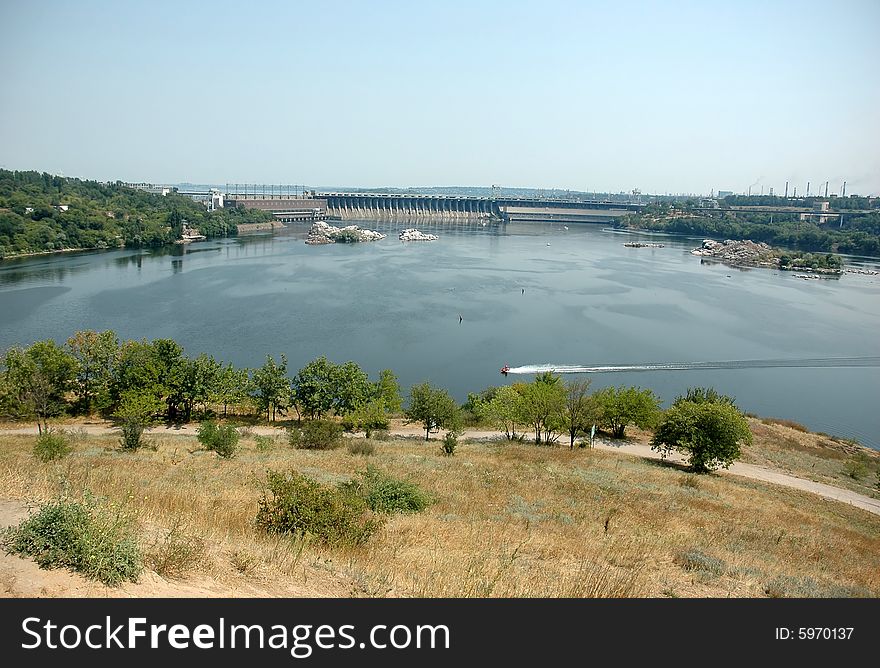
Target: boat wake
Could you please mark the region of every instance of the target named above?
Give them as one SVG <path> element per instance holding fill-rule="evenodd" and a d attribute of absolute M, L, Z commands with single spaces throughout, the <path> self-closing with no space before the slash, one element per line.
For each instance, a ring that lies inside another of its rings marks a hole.
<path fill-rule="evenodd" d="M 548 372 L 564 374 L 591 373 L 610 373 L 652 371 L 675 371 L 723 369 L 793 368 L 833 368 L 856 367 L 880 367 L 880 356 L 869 356 L 867 357 L 850 357 L 787 359 L 741 360 L 689 362 L 674 362 L 619 365 L 604 365 L 588 366 L 564 364 L 546 364 L 526 365 L 509 368 L 508 373 L 521 375 Z"/>

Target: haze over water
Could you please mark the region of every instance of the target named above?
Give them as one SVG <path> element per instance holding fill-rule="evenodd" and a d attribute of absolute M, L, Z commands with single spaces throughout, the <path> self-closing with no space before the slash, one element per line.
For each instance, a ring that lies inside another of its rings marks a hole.
<path fill-rule="evenodd" d="M 268 354 L 287 353 L 291 373 L 322 353 L 337 363 L 353 359 L 374 377 L 383 367 L 395 370 L 404 388 L 424 380 L 449 389 L 459 400 L 488 386 L 526 380 L 542 365 L 590 373 L 594 388 L 623 384 L 654 388 L 667 403 L 691 386 L 710 386 L 735 397 L 743 411 L 796 420 L 810 427 L 880 448 L 880 344 L 880 278 L 848 274 L 837 280 L 802 280 L 789 273 L 763 269 L 741 270 L 704 262 L 688 253 L 699 241 L 651 234 L 666 248 L 625 248 L 623 242 L 647 238 L 584 225 L 510 224 L 503 226 L 436 224 L 402 220 L 398 223 L 361 223 L 389 234 L 382 242 L 311 247 L 303 244 L 307 227 L 293 226 L 284 234 L 197 243 L 172 250 L 124 250 L 0 262 L 0 348 L 46 338 L 62 341 L 78 329 L 114 329 L 121 338 L 173 337 L 192 355 L 205 352 L 238 365 L 259 366 Z M 438 242 L 398 242 L 397 230 L 413 226 L 440 235 Z M 504 363 L 523 373 L 504 378 L 498 371 Z"/>

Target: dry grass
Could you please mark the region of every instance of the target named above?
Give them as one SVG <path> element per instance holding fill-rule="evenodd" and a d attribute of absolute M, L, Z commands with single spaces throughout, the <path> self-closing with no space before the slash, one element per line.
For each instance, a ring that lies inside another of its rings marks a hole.
<path fill-rule="evenodd" d="M 50 498 L 63 482 L 133 505 L 145 532 L 144 547 L 154 546 L 154 569 L 164 562 L 169 575 L 185 580 L 192 569 L 238 588 L 258 581 L 264 591 L 292 582 L 311 595 L 372 596 L 532 597 L 583 596 L 696 596 L 835 595 L 880 595 L 880 517 L 808 494 L 731 476 L 695 476 L 672 467 L 612 453 L 521 445 L 464 444 L 453 457 L 443 457 L 438 443 L 396 438 L 384 443 L 368 461 L 395 476 L 411 480 L 437 500 L 425 513 L 396 516 L 364 547 L 341 550 L 259 534 L 253 525 L 265 469 L 292 468 L 327 483 L 347 480 L 367 463 L 341 449 L 330 451 L 293 450 L 285 445 L 259 449 L 253 438 L 243 440 L 239 456 L 229 462 L 198 450 L 195 438 L 180 436 L 151 437 L 154 448 L 132 453 L 119 453 L 111 436 L 82 438 L 71 455 L 57 463 L 41 464 L 31 455 L 34 438 L 7 436 L 0 441 L 0 487 L 7 498 L 35 500 Z"/>
<path fill-rule="evenodd" d="M 754 438 L 753 444 L 744 450 L 742 461 L 779 469 L 801 477 L 848 489 L 873 498 L 880 498 L 879 478 L 880 466 L 880 452 L 850 442 L 825 435 L 804 431 L 800 425 L 785 420 L 749 418 L 749 422 Z M 859 475 L 853 478 L 853 471 L 858 471 Z"/>

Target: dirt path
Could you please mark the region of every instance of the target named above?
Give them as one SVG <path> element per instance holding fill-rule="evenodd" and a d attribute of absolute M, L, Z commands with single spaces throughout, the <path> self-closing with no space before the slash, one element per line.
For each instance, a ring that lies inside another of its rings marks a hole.
<path fill-rule="evenodd" d="M 863 509 L 874 514 L 880 515 L 880 500 L 851 491 L 787 474 L 770 468 L 738 462 L 722 473 L 763 481 L 808 492 Z M 649 445 L 630 441 L 620 442 L 596 438 L 594 445 L 597 449 L 617 452 L 655 460 L 661 459 L 660 454 L 652 450 Z M 174 435 L 195 436 L 198 429 L 198 423 L 171 427 L 164 426 L 152 428 L 149 433 L 155 435 Z M 119 433 L 107 423 L 87 423 L 69 427 L 77 430 L 81 430 L 90 435 L 103 435 Z M 424 438 L 424 429 L 413 425 L 395 425 L 390 432 L 395 436 Z M 498 440 L 498 432 L 467 430 L 462 435 L 463 439 L 482 441 Z M 37 435 L 36 427 L 19 427 L 0 430 L 0 435 Z M 250 427 L 253 434 L 266 435 L 280 435 L 284 433 L 282 429 L 269 426 Z M 674 454 L 669 460 L 681 463 L 684 458 Z M 433 439 L 439 438 L 434 434 Z"/>

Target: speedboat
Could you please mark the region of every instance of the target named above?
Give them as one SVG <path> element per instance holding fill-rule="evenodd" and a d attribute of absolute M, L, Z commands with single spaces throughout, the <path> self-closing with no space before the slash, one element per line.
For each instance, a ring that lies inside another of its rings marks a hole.
<path fill-rule="evenodd" d="M 500 372 L 502 375 L 507 376 L 510 370 L 510 368 L 508 364 L 506 364 L 501 368 Z"/>

